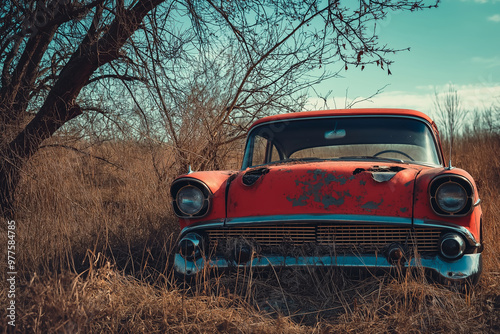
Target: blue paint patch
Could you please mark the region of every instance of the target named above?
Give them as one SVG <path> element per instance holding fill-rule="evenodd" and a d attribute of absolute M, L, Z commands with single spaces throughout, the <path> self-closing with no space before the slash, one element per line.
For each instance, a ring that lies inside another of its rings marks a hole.
<path fill-rule="evenodd" d="M 380 199 L 382 200 L 378 203 L 371 201 L 364 204 L 360 207 L 362 208 L 369 211 L 371 210 L 375 210 L 379 208 L 379 206 L 383 203 L 383 199 Z"/>
<path fill-rule="evenodd" d="M 321 202 L 324 206 L 325 209 L 327 209 L 332 205 L 339 206 L 343 204 L 344 203 L 344 199 L 345 198 L 341 197 L 337 199 L 332 196 L 327 194 L 322 197 Z"/>
<path fill-rule="evenodd" d="M 297 198 L 292 198 L 288 196 L 286 197 L 288 201 L 292 202 L 292 206 L 294 207 L 299 206 L 306 206 L 307 204 L 306 200 L 307 202 L 308 197 L 304 195 L 302 195 Z"/>

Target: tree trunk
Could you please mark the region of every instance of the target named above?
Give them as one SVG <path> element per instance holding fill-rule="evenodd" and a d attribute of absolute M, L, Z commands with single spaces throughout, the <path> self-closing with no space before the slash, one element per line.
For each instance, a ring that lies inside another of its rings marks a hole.
<path fill-rule="evenodd" d="M 14 218 L 15 191 L 21 176 L 21 171 L 26 161 L 35 154 L 42 142 L 51 136 L 64 124 L 81 114 L 81 110 L 75 101 L 81 90 L 88 82 L 91 76 L 97 68 L 119 57 L 119 51 L 128 39 L 139 27 L 142 21 L 149 11 L 165 0 L 141 0 L 134 7 L 127 10 L 122 10 L 110 25 L 107 33 L 98 40 L 93 40 L 88 36 L 84 38 L 80 45 L 66 65 L 61 71 L 57 80 L 36 116 L 0 153 L 0 210 L 4 217 L 8 219 Z"/>

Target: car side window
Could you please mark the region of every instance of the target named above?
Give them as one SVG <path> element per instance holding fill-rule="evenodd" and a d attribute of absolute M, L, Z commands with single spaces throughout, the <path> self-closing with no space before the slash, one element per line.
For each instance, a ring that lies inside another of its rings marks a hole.
<path fill-rule="evenodd" d="M 279 161 L 280 157 L 279 153 L 274 144 L 265 138 L 260 136 L 256 136 L 254 141 L 252 161 L 252 165 L 258 165 L 265 164 L 271 162 Z"/>

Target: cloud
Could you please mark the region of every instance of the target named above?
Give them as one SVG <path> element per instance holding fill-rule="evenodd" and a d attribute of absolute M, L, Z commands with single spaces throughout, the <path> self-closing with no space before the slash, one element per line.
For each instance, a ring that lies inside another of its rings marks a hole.
<path fill-rule="evenodd" d="M 357 108 L 403 108 L 414 109 L 432 115 L 435 109 L 435 93 L 443 94 L 449 91 L 449 85 L 434 86 L 430 85 L 416 87 L 415 91 L 386 91 L 374 97 L 368 101 L 363 101 L 363 97 L 358 97 L 356 101 L 361 101 L 353 106 Z M 457 90 L 461 103 L 462 107 L 468 110 L 481 110 L 491 106 L 500 104 L 500 83 L 485 82 L 480 84 L 460 85 L 452 86 Z M 324 108 L 324 101 L 316 98 L 309 98 L 308 110 Z M 339 101 L 343 103 L 343 99 L 328 99 L 326 108 L 343 108 L 343 105 L 339 105 Z M 347 98 L 352 100 L 353 96 Z"/>
<path fill-rule="evenodd" d="M 480 4 L 485 4 L 490 3 L 494 4 L 495 3 L 500 2 L 500 0 L 461 0 L 461 2 L 472 2 Z"/>
<path fill-rule="evenodd" d="M 490 16 L 486 19 L 488 19 L 488 21 L 496 22 L 500 22 L 500 14 L 497 14 Z"/>
<path fill-rule="evenodd" d="M 491 68 L 500 66 L 500 57 L 498 56 L 494 56 L 492 57 L 473 57 L 471 60 L 472 63 L 482 65 L 486 67 L 487 68 Z"/>

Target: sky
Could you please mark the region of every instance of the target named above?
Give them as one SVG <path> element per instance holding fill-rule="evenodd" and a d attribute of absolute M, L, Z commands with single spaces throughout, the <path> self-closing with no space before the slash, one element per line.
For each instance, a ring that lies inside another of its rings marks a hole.
<path fill-rule="evenodd" d="M 392 48 L 399 49 L 410 47 L 410 51 L 402 51 L 389 57 L 394 61 L 390 68 L 392 75 L 377 67 L 367 67 L 362 72 L 359 68 L 351 67 L 341 73 L 343 77 L 324 82 L 317 89 L 321 94 L 331 90 L 333 98 L 327 100 L 328 108 L 341 108 L 345 106 L 345 101 L 360 100 L 368 97 L 385 86 L 384 91 L 367 101 L 358 103 L 354 107 L 368 108 L 373 107 L 392 107 L 416 109 L 430 115 L 435 112 L 435 93 L 442 94 L 448 91 L 451 84 L 458 92 L 462 106 L 470 110 L 487 108 L 496 102 L 500 107 L 500 0 L 442 0 L 438 8 L 415 12 L 390 13 L 387 19 L 377 24 L 380 41 Z M 313 97 L 309 101 L 316 106 L 307 106 L 310 109 L 325 107 Z"/>

